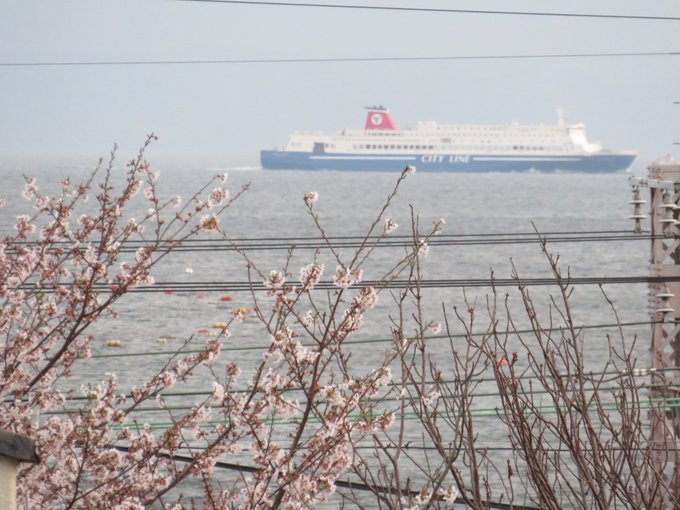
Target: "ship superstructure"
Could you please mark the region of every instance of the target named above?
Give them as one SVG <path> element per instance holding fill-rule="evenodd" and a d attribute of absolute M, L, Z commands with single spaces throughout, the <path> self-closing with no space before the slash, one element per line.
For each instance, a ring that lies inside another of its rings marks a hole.
<path fill-rule="evenodd" d="M 447 125 L 434 122 L 419 122 L 414 129 L 398 129 L 388 110 L 381 106 L 368 107 L 364 129 L 347 129 L 335 134 L 304 132 L 293 132 L 285 149 L 261 151 L 262 166 L 269 169 L 400 170 L 406 165 L 414 165 L 420 170 L 445 171 L 561 171 L 609 172 L 627 169 L 638 154 L 633 151 L 613 152 L 604 150 L 599 142 L 592 143 L 587 141 L 585 124 L 566 124 L 562 113 L 558 111 L 558 123 L 554 125 L 523 125 L 516 123 L 500 125 Z"/>

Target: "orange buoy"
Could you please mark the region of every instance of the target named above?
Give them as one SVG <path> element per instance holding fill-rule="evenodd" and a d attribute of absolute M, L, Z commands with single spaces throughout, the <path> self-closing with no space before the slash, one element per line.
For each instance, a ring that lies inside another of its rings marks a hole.
<path fill-rule="evenodd" d="M 173 291 L 171 290 L 166 290 L 165 289 L 164 294 L 168 295 L 173 294 Z"/>
<path fill-rule="evenodd" d="M 199 333 L 205 334 L 209 333 L 209 330 L 206 328 L 201 328 L 203 329 L 199 329 L 198 332 Z"/>
<path fill-rule="evenodd" d="M 250 311 L 246 308 L 240 307 L 241 308 L 237 308 L 235 311 L 236 314 L 244 314 Z"/>
<path fill-rule="evenodd" d="M 232 301 L 233 299 L 233 297 L 229 295 L 225 295 L 220 297 L 220 301 Z"/>
<path fill-rule="evenodd" d="M 112 339 L 107 341 L 106 345 L 110 347 L 120 347 L 124 346 L 124 342 L 120 341 L 122 340 L 114 339 Z"/>
<path fill-rule="evenodd" d="M 198 294 L 197 293 L 196 298 L 201 299 L 205 297 L 204 294 Z"/>

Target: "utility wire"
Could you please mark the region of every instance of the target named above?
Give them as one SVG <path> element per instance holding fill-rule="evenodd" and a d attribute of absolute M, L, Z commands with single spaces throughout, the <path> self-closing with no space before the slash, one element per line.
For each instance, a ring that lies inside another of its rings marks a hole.
<path fill-rule="evenodd" d="M 330 237 L 325 240 L 321 238 L 256 239 L 250 240 L 246 239 L 225 241 L 207 240 L 197 240 L 185 242 L 175 247 L 172 251 L 181 252 L 212 251 L 259 251 L 301 249 L 329 249 L 328 240 L 333 249 L 368 247 L 385 248 L 412 247 L 415 239 L 411 236 L 406 236 L 375 238 L 358 237 Z M 456 246 L 528 244 L 547 243 L 617 242 L 628 241 L 647 241 L 659 239 L 663 239 L 664 235 L 645 235 L 629 233 L 624 234 L 567 236 L 548 235 L 506 236 L 502 235 L 477 238 L 441 235 L 430 237 L 427 245 L 434 246 Z M 133 241 L 123 246 L 122 252 L 136 251 L 140 247 L 148 245 L 142 241 Z"/>
<path fill-rule="evenodd" d="M 633 369 L 629 371 L 610 371 L 588 372 L 588 382 L 592 383 L 596 379 L 598 383 L 610 382 L 629 377 L 635 378 L 652 376 L 661 377 L 668 372 L 679 372 L 680 367 L 666 367 L 661 368 Z M 420 381 L 397 380 L 389 382 L 387 386 L 397 387 L 408 386 L 416 386 L 423 383 L 429 386 L 459 384 L 463 383 L 474 385 L 496 381 L 496 377 L 476 377 L 463 380 L 459 378 L 455 379 L 430 380 Z M 163 391 L 157 395 L 163 399 L 194 397 L 206 397 L 214 395 L 214 390 Z M 92 400 L 86 395 L 64 395 L 64 402 L 86 402 Z M 514 375 L 513 380 L 520 381 L 536 380 L 540 377 L 535 374 Z M 242 394 L 250 392 L 252 388 L 233 388 L 224 392 L 228 394 Z M 643 383 L 639 389 L 647 389 L 668 388 L 668 385 L 660 384 L 647 384 Z M 573 374 L 565 372 L 557 376 L 547 375 L 546 379 L 567 379 L 572 378 Z M 305 390 L 301 387 L 287 387 L 280 390 L 282 393 L 301 392 Z M 499 396 L 499 392 L 492 393 L 472 393 L 472 397 L 487 396 Z M 68 408 L 60 411 L 46 411 L 45 414 L 58 414 L 71 411 Z M 132 399 L 132 395 L 122 393 L 116 396 Z M 12 396 L 6 396 L 4 402 L 9 403 L 13 402 Z M 386 400 L 382 397 L 377 399 L 368 399 L 374 401 Z M 444 395 L 442 398 L 447 399 L 452 398 Z"/>
<path fill-rule="evenodd" d="M 391 235 L 387 236 L 329 236 L 324 239 L 318 236 L 243 238 L 236 238 L 227 240 L 213 239 L 196 239 L 180 242 L 164 239 L 153 242 L 172 245 L 173 252 L 218 251 L 286 250 L 295 249 L 329 249 L 329 244 L 333 249 L 346 248 L 356 248 L 364 246 L 373 248 L 398 247 L 412 247 L 414 243 L 414 235 Z M 665 238 L 662 234 L 652 235 L 648 233 L 636 234 L 626 230 L 610 230 L 612 231 L 552 232 L 541 233 L 531 232 L 467 234 L 443 234 L 428 237 L 429 246 L 462 246 L 504 244 L 562 243 L 599 242 L 644 241 L 656 240 Z M 129 240 L 122 243 L 121 252 L 133 252 L 142 247 L 147 247 L 151 243 L 141 240 Z M 16 246 L 33 246 L 32 242 L 17 242 Z M 68 246 L 68 242 L 55 242 L 54 246 Z M 427 234 L 421 234 L 418 238 L 424 238 Z"/>
<path fill-rule="evenodd" d="M 190 293 L 237 292 L 259 292 L 272 290 L 264 282 L 250 281 L 215 281 L 193 282 L 166 281 L 168 282 L 157 282 L 152 285 L 141 285 L 127 290 L 128 293 Z M 557 279 L 553 277 L 537 278 L 496 278 L 466 279 L 423 279 L 416 282 L 419 288 L 443 288 L 447 289 L 464 288 L 523 286 L 549 286 L 557 284 Z M 645 284 L 680 282 L 680 276 L 654 276 L 613 276 L 577 277 L 563 278 L 562 282 L 570 286 L 582 285 Z M 351 287 L 357 289 L 371 287 L 398 290 L 415 287 L 416 281 L 407 279 L 393 279 L 391 280 L 365 280 Z M 24 291 L 38 291 L 48 293 L 55 291 L 35 283 L 25 283 L 17 288 Z M 338 286 L 331 281 L 321 281 L 312 290 L 337 290 Z M 92 285 L 92 291 L 103 292 L 112 291 L 107 283 L 96 283 Z"/>
<path fill-rule="evenodd" d="M 615 371 L 608 370 L 596 372 L 588 372 L 588 382 L 592 384 L 610 382 L 629 377 L 635 378 L 652 376 L 663 377 L 668 372 L 679 372 L 680 367 L 666 367 L 664 368 L 649 368 Z M 400 388 L 404 386 L 416 386 L 424 383 L 429 386 L 459 384 L 463 382 L 476 385 L 488 382 L 496 382 L 496 377 L 475 377 L 464 381 L 460 378 L 454 379 L 417 381 L 397 380 L 388 383 L 387 385 Z M 164 391 L 157 396 L 164 399 L 194 397 L 208 397 L 215 394 L 213 390 L 194 390 L 178 391 Z M 91 401 L 90 397 L 86 395 L 65 395 L 64 400 L 69 403 Z M 79 412 L 81 408 L 65 408 L 60 410 L 46 411 L 42 414 L 66 414 Z M 514 381 L 533 380 L 539 377 L 535 374 L 518 374 L 513 376 Z M 669 388 L 667 384 L 649 384 L 643 383 L 637 389 L 646 389 Z M 233 394 L 244 394 L 250 392 L 253 388 L 234 388 L 224 393 Z M 177 407 L 164 406 L 157 408 L 137 408 L 138 411 L 146 411 L 180 409 Z M 475 392 L 470 396 L 479 397 L 500 396 L 500 392 L 486 393 Z M 565 371 L 557 376 L 546 376 L 550 379 L 570 378 L 574 375 Z M 301 387 L 286 387 L 280 392 L 301 392 L 305 390 Z M 394 400 L 382 397 L 369 399 L 375 402 Z M 3 402 L 8 403 L 14 402 L 12 396 L 6 396 Z M 446 401 L 457 397 L 445 395 L 440 397 Z M 598 391 L 608 391 L 615 388 L 599 387 Z M 124 398 L 132 398 L 132 396 L 124 393 L 117 395 Z M 536 391 L 537 394 L 548 392 L 547 390 Z"/>
<path fill-rule="evenodd" d="M 156 406 L 140 406 L 135 409 L 136 416 L 143 414 L 148 416 L 157 413 L 165 413 L 179 411 L 188 411 L 195 408 L 195 402 L 178 405 L 170 405 L 166 403 Z M 611 392 L 618 392 L 622 389 L 616 385 L 611 387 L 589 388 L 583 388 L 579 389 L 584 395 L 591 396 Z M 73 407 L 58 410 L 54 410 L 41 413 L 46 416 L 59 416 L 78 415 L 84 412 L 83 408 Z M 376 403 L 399 403 L 411 400 L 415 403 L 419 402 L 419 398 L 409 399 L 396 396 L 373 399 L 368 399 L 368 401 Z M 491 398 L 500 400 L 502 395 L 499 391 L 496 393 L 475 393 L 468 396 L 471 403 L 474 399 Z M 489 415 L 489 408 L 472 408 L 468 406 L 473 404 L 468 404 L 467 411 L 471 416 L 475 416 L 475 411 L 479 409 L 480 415 L 485 417 Z M 545 396 L 550 396 L 550 391 L 545 389 L 541 390 L 532 389 L 531 394 L 538 398 Z M 454 402 L 462 397 L 439 396 L 436 400 Z M 224 409 L 228 409 L 229 405 L 210 405 L 210 408 L 215 410 Z M 637 388 L 638 390 L 648 389 L 645 385 Z M 303 400 L 298 404 L 305 405 L 307 401 Z M 328 403 L 327 399 L 317 403 Z M 607 402 L 600 397 L 603 404 Z"/>
<path fill-rule="evenodd" d="M 652 410 L 661 407 L 668 409 L 680 409 L 680 397 L 652 397 L 638 400 L 634 407 L 639 411 Z M 466 414 L 472 417 L 496 417 L 504 412 L 501 405 L 492 407 L 477 407 L 465 410 Z M 400 419 L 411 421 L 422 420 L 420 413 L 410 411 L 402 413 L 400 407 L 376 409 L 373 415 L 378 416 L 385 412 L 394 413 Z M 619 411 L 619 403 L 615 400 L 594 404 L 589 402 L 586 412 L 595 412 L 599 409 L 605 411 L 615 412 Z M 543 415 L 558 413 L 558 406 L 551 404 L 544 405 L 533 404 L 530 412 Z M 270 425 L 299 424 L 296 418 L 273 417 L 266 420 Z M 151 429 L 161 430 L 170 428 L 177 424 L 171 421 L 158 421 L 149 423 Z M 202 427 L 206 428 L 224 425 L 225 419 L 207 420 Z M 128 426 L 124 424 L 110 424 L 110 430 L 118 431 Z M 308 423 L 321 423 L 321 417 L 308 417 Z M 357 420 L 362 416 L 358 413 L 349 413 L 348 418 Z M 450 414 L 456 415 L 452 410 Z"/>
<path fill-rule="evenodd" d="M 149 60 L 80 61 L 63 61 L 13 62 L 0 62 L 0 67 L 67 67 L 90 66 L 133 66 L 156 65 L 220 65 L 243 64 L 275 64 L 320 63 L 341 63 L 413 61 L 446 61 L 469 60 L 506 60 L 529 59 L 596 58 L 643 57 L 666 56 L 680 56 L 680 51 L 666 51 L 664 52 L 633 52 L 611 53 L 577 53 L 555 54 L 523 54 L 471 55 L 443 56 L 384 57 L 313 58 L 252 59 L 221 59 Z"/>
<path fill-rule="evenodd" d="M 680 451 L 680 446 L 676 446 L 659 444 L 655 446 L 623 447 L 608 447 L 608 451 L 620 452 L 633 451 L 637 452 L 656 451 Z M 395 449 L 425 451 L 440 451 L 437 446 L 414 445 L 410 441 L 403 444 L 390 443 L 381 445 L 379 449 Z M 475 449 L 482 451 L 516 451 L 518 447 L 508 446 L 503 446 L 474 442 Z M 562 447 L 541 447 L 542 451 L 558 453 L 568 453 L 572 451 L 568 448 Z M 179 446 L 177 450 L 205 451 L 207 447 L 191 445 L 193 446 Z M 353 448 L 357 450 L 375 450 L 377 446 L 369 444 L 357 444 Z M 580 450 L 591 452 L 597 448 L 589 447 L 584 445 Z M 250 448 L 244 447 L 239 452 L 246 453 L 251 452 Z M 306 450 L 310 448 L 301 444 L 300 450 Z M 449 449 L 453 446 L 449 444 L 445 446 Z"/>
<path fill-rule="evenodd" d="M 165 413 L 171 411 L 186 411 L 194 408 L 195 402 L 171 405 L 165 401 L 161 404 L 156 406 L 149 406 L 141 405 L 135 408 L 135 414 L 160 412 Z M 437 401 L 452 402 L 469 398 L 470 402 L 474 399 L 487 399 L 491 398 L 500 399 L 504 393 L 497 392 L 473 392 L 464 397 L 457 395 L 441 395 L 436 398 Z M 595 386 L 596 382 L 588 381 L 593 386 L 579 388 L 585 395 L 598 394 L 611 395 L 622 390 L 620 386 Z M 399 396 L 384 397 L 370 398 L 366 399 L 367 402 L 377 403 L 394 402 L 419 402 L 418 396 L 406 398 Z M 60 415 L 79 414 L 83 412 L 83 407 L 65 407 L 61 409 L 43 412 L 44 415 Z M 552 390 L 532 387 L 531 392 L 532 397 L 539 397 L 552 394 Z M 230 404 L 216 404 L 209 406 L 214 409 L 228 409 Z M 473 408 L 468 406 L 467 411 L 473 414 L 476 409 L 486 412 L 488 408 Z M 435 383 L 430 381 L 426 384 L 435 385 L 450 383 L 455 381 L 439 381 Z M 635 390 L 652 389 L 648 385 L 643 384 L 636 387 Z M 201 393 L 206 397 L 213 395 L 213 391 Z M 408 386 L 421 384 L 420 380 L 413 383 L 407 383 Z M 663 385 L 656 385 L 655 388 L 668 389 Z M 298 405 L 305 405 L 308 401 L 303 399 Z M 326 399 L 314 402 L 329 403 Z M 167 398 L 168 394 L 161 394 L 160 397 Z M 233 391 L 229 393 L 243 393 L 241 392 Z M 538 379 L 535 375 L 532 379 Z M 297 392 L 303 392 L 299 388 Z"/>
<path fill-rule="evenodd" d="M 659 378 L 663 379 L 667 373 L 680 371 L 680 367 L 653 367 L 649 368 L 634 368 L 630 370 L 621 370 L 589 371 L 587 375 L 589 384 L 602 384 L 630 377 L 635 378 L 644 377 Z M 476 377 L 463 380 L 459 378 L 451 379 L 417 381 L 397 380 L 389 382 L 387 386 L 400 388 L 404 386 L 416 386 L 423 383 L 429 386 L 446 385 L 457 385 L 463 383 L 475 385 L 497 381 L 494 375 L 492 377 Z M 214 394 L 214 390 L 192 390 L 176 391 L 164 391 L 157 396 L 165 398 L 207 397 Z M 643 383 L 637 389 L 670 389 L 668 384 L 660 383 Z M 515 374 L 512 379 L 516 381 L 530 381 L 540 378 L 535 374 Z M 64 397 L 65 402 L 89 401 L 90 397 L 83 395 L 78 396 L 68 395 Z M 233 388 L 224 393 L 237 394 L 244 394 L 250 392 L 253 388 Z M 564 372 L 555 376 L 549 375 L 546 379 L 572 378 L 574 373 Z M 282 393 L 303 392 L 304 388 L 291 386 L 281 390 Z M 474 397 L 489 396 L 500 396 L 499 392 L 489 393 L 476 393 L 470 395 Z M 47 412 L 44 414 L 62 414 L 71 410 L 65 408 L 64 410 Z M 13 401 L 12 396 L 7 396 L 4 402 L 9 403 Z M 132 399 L 131 395 L 122 394 L 119 396 Z M 371 399 L 377 401 L 386 400 L 383 398 Z M 445 396 L 441 398 L 447 399 L 452 397 Z M 597 390 L 602 391 L 603 387 Z"/>
<path fill-rule="evenodd" d="M 369 485 L 358 481 L 342 480 L 335 480 L 333 484 L 337 487 L 353 490 L 377 492 L 385 494 L 397 494 L 402 495 L 409 494 L 416 497 L 421 492 L 402 488 L 398 490 L 392 487 L 373 484 Z M 538 508 L 513 504 L 506 504 L 501 502 L 485 501 L 480 501 L 484 508 L 489 508 L 501 510 L 539 510 Z M 214 466 L 218 468 L 253 473 L 261 470 L 257 467 L 225 462 L 221 461 L 216 461 Z M 186 456 L 175 454 L 165 454 L 158 451 L 157 456 L 164 458 L 181 462 L 190 463 L 196 462 L 196 458 L 192 456 Z M 114 445 L 112 447 L 123 452 L 129 452 L 129 447 Z M 454 503 L 461 504 L 465 504 L 465 499 L 461 497 L 457 497 Z"/>
<path fill-rule="evenodd" d="M 180 397 L 180 395 L 170 395 L 163 393 L 158 396 L 164 399 L 163 404 L 156 406 L 140 406 L 135 408 L 135 413 L 147 413 L 164 412 L 180 410 L 190 410 L 194 408 L 195 401 L 190 403 L 171 405 L 167 403 L 170 397 Z M 500 398 L 503 394 L 498 390 L 497 392 L 475 392 L 463 397 L 456 395 L 441 395 L 436 398 L 440 401 L 455 401 L 469 398 L 470 402 L 474 399 Z M 579 388 L 586 394 L 597 393 L 609 395 L 613 392 L 621 392 L 621 386 L 599 386 Z M 83 408 L 71 406 L 49 411 L 43 411 L 42 415 L 60 415 L 79 414 L 83 412 Z M 416 402 L 418 398 L 408 398 L 397 396 L 365 399 L 366 401 L 375 403 L 411 401 Z M 531 388 L 531 394 L 537 397 L 550 394 L 552 390 Z M 669 389 L 664 385 L 657 385 L 653 387 L 643 384 L 635 388 L 636 390 Z M 211 397 L 215 392 L 207 391 L 205 392 L 193 392 L 193 396 Z M 426 384 L 431 385 L 450 383 L 449 381 L 427 381 Z M 66 399 L 66 402 L 73 403 L 88 400 L 84 397 L 79 399 Z M 229 406 L 215 404 L 210 407 L 217 409 L 223 409 Z M 229 392 L 234 394 L 247 392 L 234 390 Z M 406 385 L 419 385 L 421 381 L 417 381 Z M 301 388 L 289 391 L 304 392 Z M 302 400 L 299 404 L 305 404 L 308 400 Z M 327 403 L 327 399 L 316 402 Z M 538 379 L 535 375 L 532 379 Z"/>
<path fill-rule="evenodd" d="M 524 11 L 453 9 L 447 8 L 411 7 L 387 6 L 381 6 L 362 4 L 311 3 L 291 2 L 257 1 L 253 0 L 174 0 L 179 1 L 201 3 L 213 3 L 270 6 L 326 8 L 339 9 L 393 11 L 437 13 L 445 13 L 491 15 L 533 16 L 548 17 L 560 17 L 610 19 L 655 20 L 674 21 L 680 21 L 680 17 L 637 15 L 601 14 Z"/>
<path fill-rule="evenodd" d="M 161 351 L 125 352 L 106 354 L 96 354 L 89 357 L 91 359 L 137 357 L 161 356 L 196 354 L 206 351 L 199 349 L 172 351 L 163 350 Z M 661 321 L 638 321 L 634 322 L 615 323 L 573 326 L 575 330 L 609 329 L 623 327 L 633 327 L 657 324 Z M 489 334 L 489 332 L 480 332 L 432 335 L 426 336 L 423 340 L 430 342 L 435 340 L 464 339 L 470 337 L 481 337 Z M 367 344 L 376 343 L 390 343 L 395 341 L 393 337 L 385 338 L 357 339 L 348 339 L 343 341 L 343 345 Z M 253 351 L 267 349 L 270 344 L 250 345 L 223 347 L 220 352 Z M 508 334 L 529 334 L 535 332 L 535 329 L 511 330 Z M 543 329 L 544 332 L 559 332 L 565 328 L 552 327 Z M 315 344 L 303 343 L 302 347 L 315 347 Z"/>

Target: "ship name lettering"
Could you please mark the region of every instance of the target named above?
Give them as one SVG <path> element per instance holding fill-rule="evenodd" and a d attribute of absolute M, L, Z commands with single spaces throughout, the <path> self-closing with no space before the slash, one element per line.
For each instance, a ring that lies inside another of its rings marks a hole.
<path fill-rule="evenodd" d="M 422 156 L 421 157 L 421 162 L 424 163 L 441 163 L 445 160 L 443 155 L 424 155 Z"/>
<path fill-rule="evenodd" d="M 469 163 L 469 160 L 470 156 L 468 155 L 450 155 L 449 158 L 449 163 Z"/>

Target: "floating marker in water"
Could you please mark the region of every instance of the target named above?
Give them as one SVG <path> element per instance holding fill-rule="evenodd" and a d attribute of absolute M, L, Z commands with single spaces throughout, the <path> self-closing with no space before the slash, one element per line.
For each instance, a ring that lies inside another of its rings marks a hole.
<path fill-rule="evenodd" d="M 112 339 L 107 341 L 106 345 L 110 347 L 121 347 L 125 345 L 121 340 L 116 339 Z"/>
<path fill-rule="evenodd" d="M 232 301 L 233 299 L 233 297 L 229 295 L 225 295 L 220 297 L 220 301 Z"/>

